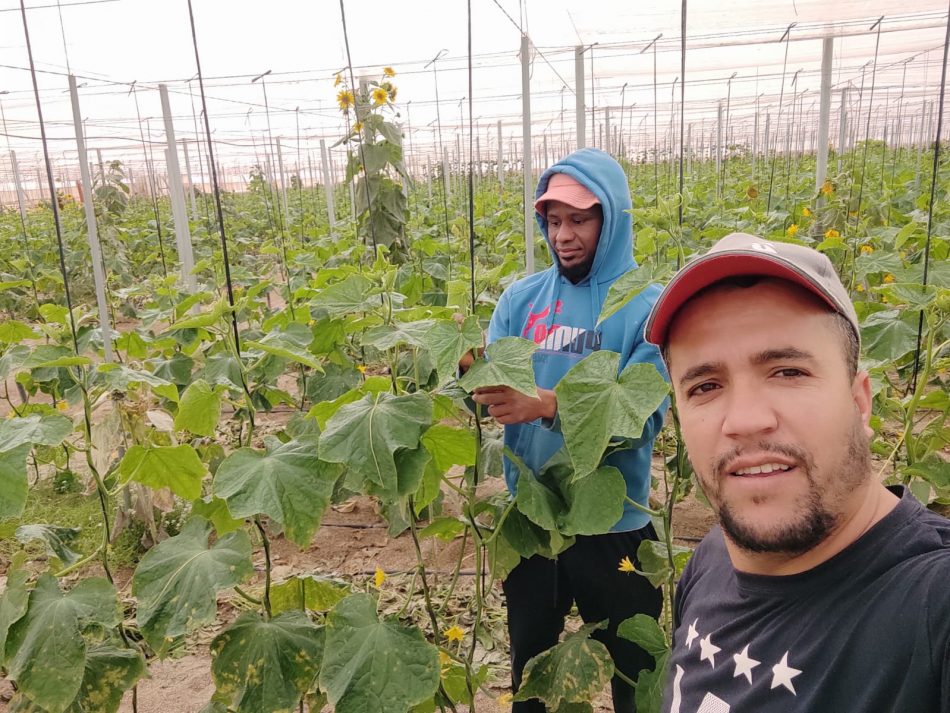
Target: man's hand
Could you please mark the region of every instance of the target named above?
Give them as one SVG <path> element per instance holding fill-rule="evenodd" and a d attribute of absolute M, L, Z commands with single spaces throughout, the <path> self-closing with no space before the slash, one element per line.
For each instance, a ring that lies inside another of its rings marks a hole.
<path fill-rule="evenodd" d="M 537 389 L 538 394 L 537 398 L 529 396 L 507 386 L 494 386 L 474 389 L 472 399 L 477 403 L 486 406 L 488 414 L 501 424 L 508 425 L 531 422 L 540 418 L 552 419 L 556 416 L 557 408 L 556 396 L 554 390 Z"/>

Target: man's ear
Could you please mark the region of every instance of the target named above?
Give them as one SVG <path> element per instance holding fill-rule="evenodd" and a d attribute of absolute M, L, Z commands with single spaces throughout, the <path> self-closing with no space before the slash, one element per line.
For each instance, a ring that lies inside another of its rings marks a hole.
<path fill-rule="evenodd" d="M 865 370 L 861 370 L 856 374 L 852 383 L 852 397 L 861 417 L 862 423 L 869 438 L 873 435 L 873 430 L 869 424 L 871 413 L 872 398 L 869 373 Z"/>

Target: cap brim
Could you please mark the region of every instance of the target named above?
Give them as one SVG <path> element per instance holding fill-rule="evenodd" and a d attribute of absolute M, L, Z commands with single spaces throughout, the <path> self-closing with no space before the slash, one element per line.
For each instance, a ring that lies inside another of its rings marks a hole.
<path fill-rule="evenodd" d="M 645 337 L 648 342 L 659 345 L 666 343 L 669 326 L 676 314 L 685 303 L 699 291 L 717 282 L 730 277 L 759 275 L 784 279 L 799 285 L 821 298 L 835 311 L 840 311 L 835 301 L 799 270 L 784 260 L 767 254 L 744 251 L 725 251 L 699 258 L 679 272 L 665 288 L 652 310 L 645 329 Z"/>

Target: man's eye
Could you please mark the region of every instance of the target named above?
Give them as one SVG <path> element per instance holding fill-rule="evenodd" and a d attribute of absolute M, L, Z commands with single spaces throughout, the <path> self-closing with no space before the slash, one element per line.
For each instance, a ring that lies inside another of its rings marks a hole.
<path fill-rule="evenodd" d="M 787 368 L 783 368 L 776 371 L 776 375 L 782 377 L 789 378 L 793 378 L 797 377 L 804 376 L 804 372 L 797 368 L 789 367 Z"/>
<path fill-rule="evenodd" d="M 690 397 L 706 394 L 719 388 L 718 384 L 711 382 L 704 382 L 689 389 L 686 395 Z"/>

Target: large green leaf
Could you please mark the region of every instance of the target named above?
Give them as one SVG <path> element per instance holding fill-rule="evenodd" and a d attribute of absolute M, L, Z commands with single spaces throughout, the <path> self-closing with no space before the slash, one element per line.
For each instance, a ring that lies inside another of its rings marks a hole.
<path fill-rule="evenodd" d="M 64 713 L 114 713 L 118 710 L 125 692 L 134 686 L 137 681 L 148 675 L 145 661 L 140 652 L 132 649 L 121 648 L 108 644 L 100 644 L 90 647 L 86 655 L 82 680 L 78 696 Z M 10 702 L 9 713 L 49 713 L 46 709 L 38 707 L 24 695 L 18 693 Z"/>
<path fill-rule="evenodd" d="M 211 522 L 218 537 L 240 529 L 244 523 L 244 519 L 237 519 L 232 516 L 225 501 L 217 497 L 210 495 L 193 501 L 191 510 L 192 514 L 205 518 Z"/>
<path fill-rule="evenodd" d="M 80 559 L 81 555 L 70 549 L 69 546 L 78 536 L 80 529 L 44 524 L 32 524 L 19 526 L 15 533 L 16 539 L 23 544 L 33 541 L 38 541 L 42 542 L 49 556 L 58 558 L 64 565 L 71 565 Z"/>
<path fill-rule="evenodd" d="M 356 594 L 342 600 L 328 616 L 326 649 L 320 679 L 320 688 L 326 692 L 337 713 L 402 713 L 433 696 L 438 686 L 440 666 L 437 648 L 428 643 L 419 628 L 405 626 L 395 620 L 378 620 L 375 599 L 366 594 Z"/>
<path fill-rule="evenodd" d="M 338 317 L 347 316 L 358 312 L 371 311 L 381 306 L 381 300 L 379 296 L 379 289 L 368 279 L 360 275 L 355 274 L 349 276 L 344 280 L 325 288 L 312 300 L 312 304 L 315 308 L 324 310 L 332 317 Z"/>
<path fill-rule="evenodd" d="M 435 322 L 432 320 L 423 320 L 415 322 L 403 323 L 396 322 L 390 325 L 382 325 L 368 329 L 364 334 L 362 340 L 362 346 L 370 346 L 383 351 L 390 349 L 402 344 L 423 348 L 427 346 L 426 337 Z"/>
<path fill-rule="evenodd" d="M 399 396 L 381 393 L 368 394 L 359 401 L 342 406 L 327 423 L 320 439 L 320 458 L 331 462 L 346 463 L 349 469 L 362 478 L 391 491 L 397 488 L 396 451 L 401 448 L 417 449 L 422 431 L 431 424 L 432 403 L 424 393 Z"/>
<path fill-rule="evenodd" d="M 168 486 L 176 495 L 188 500 L 197 499 L 201 494 L 201 482 L 205 475 L 206 470 L 197 453 L 191 445 L 184 444 L 177 446 L 148 446 L 132 445 L 122 459 L 118 467 L 118 473 L 123 484 L 133 480 L 156 489 Z"/>
<path fill-rule="evenodd" d="M 460 324 L 454 320 L 444 319 L 436 321 L 425 334 L 425 343 L 435 363 L 440 385 L 456 377 L 459 361 L 466 352 L 483 346 L 483 336 L 477 317 L 473 315 L 468 317 Z"/>
<path fill-rule="evenodd" d="M 16 344 L 26 339 L 36 339 L 41 337 L 41 334 L 35 331 L 28 325 L 17 320 L 7 320 L 0 323 L 0 342 L 7 344 Z"/>
<path fill-rule="evenodd" d="M 159 655 L 164 655 L 175 638 L 214 620 L 216 613 L 216 592 L 239 583 L 253 572 L 250 540 L 243 530 L 232 533 L 220 539 L 210 549 L 207 542 L 212 528 L 205 519 L 194 517 L 186 523 L 180 534 L 160 543 L 144 555 L 133 576 L 133 594 L 138 598 L 137 621 L 147 641 Z"/>
<path fill-rule="evenodd" d="M 318 456 L 318 438 L 310 434 L 284 443 L 273 437 L 265 438 L 265 451 L 242 448 L 230 454 L 218 467 L 213 483 L 214 495 L 226 501 L 232 517 L 241 518 L 263 514 L 284 526 L 287 537 L 301 546 L 307 545 L 318 526 L 332 495 L 334 486 L 342 471 L 342 466 L 321 460 Z"/>
<path fill-rule="evenodd" d="M 121 364 L 110 363 L 98 365 L 98 370 L 105 384 L 110 390 L 125 391 L 133 384 L 145 384 L 151 387 L 156 394 L 174 401 L 178 401 L 178 394 L 177 387 L 170 382 L 149 372 L 137 369 Z"/>
<path fill-rule="evenodd" d="M 31 444 L 27 443 L 20 446 L 0 453 L 0 521 L 12 517 L 17 517 L 22 514 L 28 495 L 28 478 L 26 460 L 32 448 Z"/>
<path fill-rule="evenodd" d="M 9 629 L 12 625 L 25 615 L 27 611 L 30 593 L 26 586 L 30 573 L 27 569 L 18 568 L 8 570 L 6 585 L 0 599 L 0 666 L 5 666 L 5 646 Z"/>
<path fill-rule="evenodd" d="M 861 324 L 861 338 L 865 353 L 869 358 L 893 362 L 906 355 L 915 348 L 917 328 L 917 314 L 902 315 L 898 310 L 887 310 L 870 314 Z"/>
<path fill-rule="evenodd" d="M 672 269 L 668 263 L 658 267 L 651 263 L 634 268 L 625 273 L 612 283 L 603 304 L 598 320 L 598 325 L 621 309 L 651 284 L 665 284 L 668 280 Z"/>
<path fill-rule="evenodd" d="M 94 622 L 105 627 L 115 627 L 122 618 L 114 587 L 106 579 L 96 577 L 83 580 L 67 593 L 62 592 L 54 576 L 43 574 L 30 595 L 27 613 L 10 627 L 5 650 L 9 678 L 16 682 L 19 691 L 37 705 L 53 713 L 64 712 L 80 692 L 86 660 L 87 645 L 82 635 L 82 627 Z"/>
<path fill-rule="evenodd" d="M 644 540 L 638 548 L 637 555 L 641 571 L 655 587 L 659 587 L 667 582 L 670 574 L 670 562 L 669 551 L 665 542 L 652 540 Z M 674 545 L 672 556 L 673 564 L 677 575 L 682 572 L 692 553 L 690 548 Z"/>
<path fill-rule="evenodd" d="M 220 386 L 211 387 L 204 379 L 197 379 L 188 386 L 181 396 L 174 422 L 175 430 L 185 430 L 196 435 L 210 437 L 214 436 L 221 410 L 222 393 L 226 387 Z"/>
<path fill-rule="evenodd" d="M 426 449 L 431 453 L 437 467 L 443 474 L 453 465 L 474 466 L 477 447 L 475 436 L 471 430 L 455 428 L 440 424 L 434 424 L 423 435 L 421 440 Z"/>
<path fill-rule="evenodd" d="M 350 593 L 350 588 L 346 582 L 317 575 L 296 575 L 283 582 L 271 586 L 270 597 L 272 613 L 276 614 L 286 611 L 307 609 L 312 611 L 327 612 Z"/>
<path fill-rule="evenodd" d="M 291 322 L 283 328 L 277 327 L 258 341 L 248 340 L 245 344 L 248 348 L 255 349 L 305 365 L 322 372 L 322 367 L 319 359 L 307 350 L 314 336 L 308 327 L 297 322 Z"/>
<path fill-rule="evenodd" d="M 313 624 L 303 612 L 294 611 L 281 614 L 265 622 L 256 613 L 246 612 L 212 641 L 211 648 L 213 657 L 212 672 L 216 687 L 216 698 L 227 703 L 229 709 L 242 713 L 266 713 L 295 710 L 299 701 L 309 689 L 320 668 L 323 653 L 324 631 Z"/>
<path fill-rule="evenodd" d="M 670 646 L 663 631 L 655 618 L 641 613 L 625 620 L 620 623 L 617 630 L 617 635 L 638 645 L 656 659 L 670 652 Z"/>
<path fill-rule="evenodd" d="M 596 469 L 612 437 L 638 439 L 642 434 L 645 423 L 667 397 L 669 386 L 652 364 L 637 363 L 629 364 L 618 377 L 620 355 L 614 352 L 603 350 L 591 354 L 573 367 L 555 387 L 561 424 L 567 450 L 574 465 L 576 478 L 584 477 Z"/>
<path fill-rule="evenodd" d="M 613 675 L 614 665 L 609 653 L 602 643 L 589 637 L 593 631 L 604 628 L 605 622 L 597 624 L 587 624 L 558 644 L 530 660 L 525 667 L 523 685 L 512 700 L 525 701 L 535 698 L 542 700 L 550 710 L 557 710 L 563 704 L 585 704 L 602 691 Z"/>
<path fill-rule="evenodd" d="M 663 704 L 663 695 L 667 677 L 667 670 L 669 659 L 669 653 L 659 657 L 653 670 L 642 670 L 637 678 L 637 684 L 635 698 L 638 713 L 661 713 Z"/>
<path fill-rule="evenodd" d="M 504 337 L 487 346 L 485 358 L 476 361 L 459 381 L 460 386 L 470 392 L 480 387 L 507 386 L 533 397 L 537 396 L 532 360 L 532 356 L 537 347 L 535 343 L 519 337 Z"/>
<path fill-rule="evenodd" d="M 13 450 L 25 444 L 55 446 L 60 444 L 72 432 L 72 420 L 60 414 L 33 414 L 25 417 L 15 417 L 11 419 L 0 421 L 0 452 Z"/>

